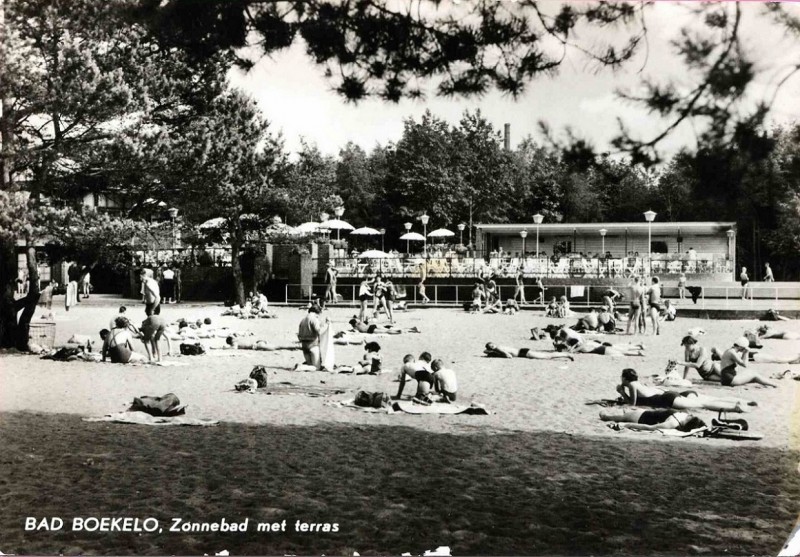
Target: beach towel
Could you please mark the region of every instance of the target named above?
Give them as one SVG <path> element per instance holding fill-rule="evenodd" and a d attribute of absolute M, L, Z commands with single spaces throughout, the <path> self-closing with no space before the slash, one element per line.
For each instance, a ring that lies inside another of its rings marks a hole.
<path fill-rule="evenodd" d="M 701 295 L 703 290 L 702 287 L 697 287 L 689 286 L 685 289 L 690 293 L 693 303 L 696 304 L 698 299 Z"/>
<path fill-rule="evenodd" d="M 182 416 L 165 417 L 165 416 L 156 417 L 140 411 L 125 411 L 98 417 L 82 418 L 86 422 L 108 422 L 130 424 L 156 426 L 214 426 L 220 423 L 216 420 L 207 420 Z"/>
<path fill-rule="evenodd" d="M 418 404 L 408 400 L 402 400 L 393 402 L 392 408 L 396 411 L 400 411 L 411 414 L 459 414 L 482 415 L 488 415 L 488 411 L 481 406 L 474 404 L 469 405 L 463 404 L 434 402 L 429 405 Z"/>
<path fill-rule="evenodd" d="M 76 281 L 72 281 L 68 283 L 66 288 L 65 301 L 65 307 L 67 311 L 73 306 L 78 303 L 78 285 Z"/>
<path fill-rule="evenodd" d="M 570 288 L 570 298 L 579 298 L 584 297 L 585 293 L 585 287 L 582 285 L 572 285 Z"/>
<path fill-rule="evenodd" d="M 338 394 L 344 394 L 346 391 L 340 388 L 319 386 L 303 385 L 294 384 L 290 382 L 271 383 L 267 388 L 257 390 L 256 392 L 260 394 L 275 395 L 301 395 L 313 397 L 325 397 Z"/>
<path fill-rule="evenodd" d="M 320 355 L 320 363 L 321 369 L 326 370 L 333 371 L 335 364 L 334 341 L 334 336 L 332 328 L 330 324 L 321 331 L 319 343 Z"/>

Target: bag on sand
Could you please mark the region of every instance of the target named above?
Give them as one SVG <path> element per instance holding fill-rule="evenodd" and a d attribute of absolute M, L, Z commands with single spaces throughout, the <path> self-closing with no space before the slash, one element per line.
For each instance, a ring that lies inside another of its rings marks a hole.
<path fill-rule="evenodd" d="M 235 390 L 238 392 L 242 392 L 255 393 L 258 385 L 255 379 L 250 378 L 239 381 L 235 386 Z"/>
<path fill-rule="evenodd" d="M 389 395 L 383 392 L 376 392 L 358 391 L 355 396 L 354 403 L 357 406 L 377 408 L 382 408 L 389 405 L 390 399 Z"/>
<path fill-rule="evenodd" d="M 161 397 L 153 396 L 135 397 L 130 408 L 131 411 L 142 411 L 152 416 L 161 417 L 167 417 L 181 415 L 185 414 L 185 406 L 182 406 L 177 396 L 171 392 Z"/>
<path fill-rule="evenodd" d="M 200 355 L 205 354 L 205 348 L 199 343 L 187 344 L 189 343 L 180 343 L 180 354 L 189 356 L 194 355 Z"/>
<path fill-rule="evenodd" d="M 268 373 L 265 367 L 261 365 L 256 365 L 253 369 L 250 374 L 250 378 L 255 380 L 257 384 L 257 388 L 266 388 L 268 385 Z"/>

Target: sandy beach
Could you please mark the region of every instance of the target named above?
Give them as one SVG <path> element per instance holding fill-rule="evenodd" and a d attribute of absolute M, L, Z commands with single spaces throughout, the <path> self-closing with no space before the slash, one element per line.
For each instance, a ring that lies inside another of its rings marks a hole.
<path fill-rule="evenodd" d="M 792 528 L 799 510 L 800 477 L 797 471 L 799 382 L 784 378 L 778 388 L 697 386 L 702 393 L 751 399 L 759 405 L 745 417 L 765 438 L 758 442 L 666 437 L 659 434 L 610 431 L 598 418 L 599 407 L 585 405 L 590 399 L 613 398 L 622 367 L 633 367 L 644 377 L 664 371 L 667 359 L 681 357 L 680 337 L 691 327 L 705 328 L 704 345 L 724 347 L 756 322 L 681 319 L 664 325 L 662 335 L 635 337 L 646 344 L 646 357 L 615 358 L 579 354 L 575 362 L 489 359 L 482 356 L 484 342 L 551 350 L 550 341 L 529 341 L 529 328 L 557 322 L 526 311 L 515 316 L 471 315 L 457 310 L 424 308 L 397 314 L 400 326 L 418 326 L 423 333 L 379 337 L 385 366 L 396 371 L 404 354 L 428 350 L 458 372 L 460 399 L 484 404 L 490 415 L 425 416 L 363 412 L 327 403 L 351 397 L 358 388 L 396 393 L 395 372 L 374 377 L 290 370 L 301 352 L 214 351 L 206 356 L 171 356 L 166 360 L 189 364 L 167 367 L 49 361 L 22 355 L 0 355 L 0 441 L 6 449 L 0 464 L 0 482 L 9 489 L 0 518 L 4 552 L 84 554 L 102 553 L 181 554 L 229 550 L 233 554 L 395 554 L 449 545 L 455 554 L 775 554 Z M 341 523 L 340 533 L 311 536 L 296 532 L 269 537 L 251 532 L 241 536 L 191 533 L 154 535 L 24 532 L 20 525 L 24 516 L 152 516 L 203 519 L 249 516 L 254 520 L 303 519 Z M 220 420 L 217 428 L 152 428 L 80 421 L 127 408 L 134 396 L 176 393 L 192 417 Z M 277 307 L 278 319 L 246 320 L 220 316 L 222 306 L 167 306 L 162 313 L 167 319 L 211 317 L 213 323 L 279 343 L 292 342 L 302 310 Z M 329 397 L 235 393 L 232 387 L 256 365 L 267 366 L 272 384 L 284 382 L 346 391 Z M 95 336 L 116 312 L 116 306 L 90 305 L 57 314 L 57 345 L 76 333 Z M 364 351 L 358 346 L 336 346 L 337 364 L 355 364 Z M 798 351 L 795 341 L 765 341 L 765 350 L 781 355 Z M 345 327 L 353 309 L 335 308 L 329 313 L 337 328 Z M 755 365 L 765 375 L 797 366 Z M 134 322 L 145 316 L 140 306 L 129 307 Z M 775 324 L 783 329 L 799 331 L 800 322 Z M 697 413 L 708 421 L 714 412 Z"/>

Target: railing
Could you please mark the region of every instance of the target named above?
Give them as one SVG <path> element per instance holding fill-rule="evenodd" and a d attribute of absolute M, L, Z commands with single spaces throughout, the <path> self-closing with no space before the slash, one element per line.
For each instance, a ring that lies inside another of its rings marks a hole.
<path fill-rule="evenodd" d="M 602 304 L 604 295 L 608 290 L 608 286 L 570 284 L 562 285 L 546 285 L 542 288 L 535 285 L 523 285 L 524 298 L 532 307 L 542 307 L 548 304 L 553 297 L 557 299 L 564 295 L 574 307 L 598 306 Z M 426 293 L 432 305 L 460 305 L 471 301 L 475 282 L 454 284 L 431 284 L 426 286 Z M 800 309 L 800 287 L 749 283 L 746 298 L 752 307 L 758 300 L 765 301 L 798 300 L 798 309 Z M 741 300 L 741 286 L 733 284 L 729 286 L 703 286 L 698 299 L 697 308 L 706 309 L 706 299 L 724 300 L 724 307 L 730 307 L 737 299 Z M 328 286 L 324 284 L 303 285 L 294 284 L 286 284 L 284 294 L 284 303 L 290 304 L 305 303 L 311 300 L 314 295 L 324 299 Z M 358 297 L 359 285 L 337 285 L 338 302 L 357 307 L 360 303 Z M 416 284 L 394 285 L 400 295 L 398 301 L 421 305 L 422 297 Z M 517 294 L 517 285 L 498 285 L 498 298 L 504 302 Z M 665 299 L 676 299 L 678 295 L 677 286 L 662 286 L 662 292 Z M 617 305 L 627 306 L 629 302 L 629 294 L 623 289 L 624 298 L 617 301 Z"/>
<path fill-rule="evenodd" d="M 562 278 L 627 278 L 663 274 L 731 274 L 733 270 L 731 261 L 722 256 L 710 256 L 694 259 L 654 256 L 650 261 L 645 257 L 613 258 L 594 258 L 564 257 L 556 259 L 542 257 L 538 258 L 494 257 L 487 258 L 473 257 L 440 257 L 430 256 L 426 259 L 421 256 L 400 256 L 380 259 L 337 258 L 331 259 L 340 277 L 362 278 L 379 271 L 385 276 L 405 278 L 420 278 L 424 272 L 427 277 L 446 277 L 450 278 L 473 277 L 491 274 L 501 278 L 515 277 L 520 269 L 525 277 Z"/>

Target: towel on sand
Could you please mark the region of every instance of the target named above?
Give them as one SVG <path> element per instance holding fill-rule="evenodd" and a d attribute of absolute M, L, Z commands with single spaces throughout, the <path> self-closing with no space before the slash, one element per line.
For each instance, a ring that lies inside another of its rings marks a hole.
<path fill-rule="evenodd" d="M 132 411 L 125 411 L 98 417 L 83 418 L 83 421 L 90 422 L 107 422 L 131 424 L 157 426 L 214 426 L 220 423 L 216 420 L 205 420 L 183 416 L 163 417 L 154 417 L 144 412 Z"/>
<path fill-rule="evenodd" d="M 483 415 L 488 415 L 488 411 L 481 406 L 474 404 L 468 405 L 464 404 L 435 402 L 428 405 L 418 404 L 408 400 L 402 400 L 400 401 L 395 401 L 392 406 L 393 410 L 413 414 L 460 414 Z"/>

